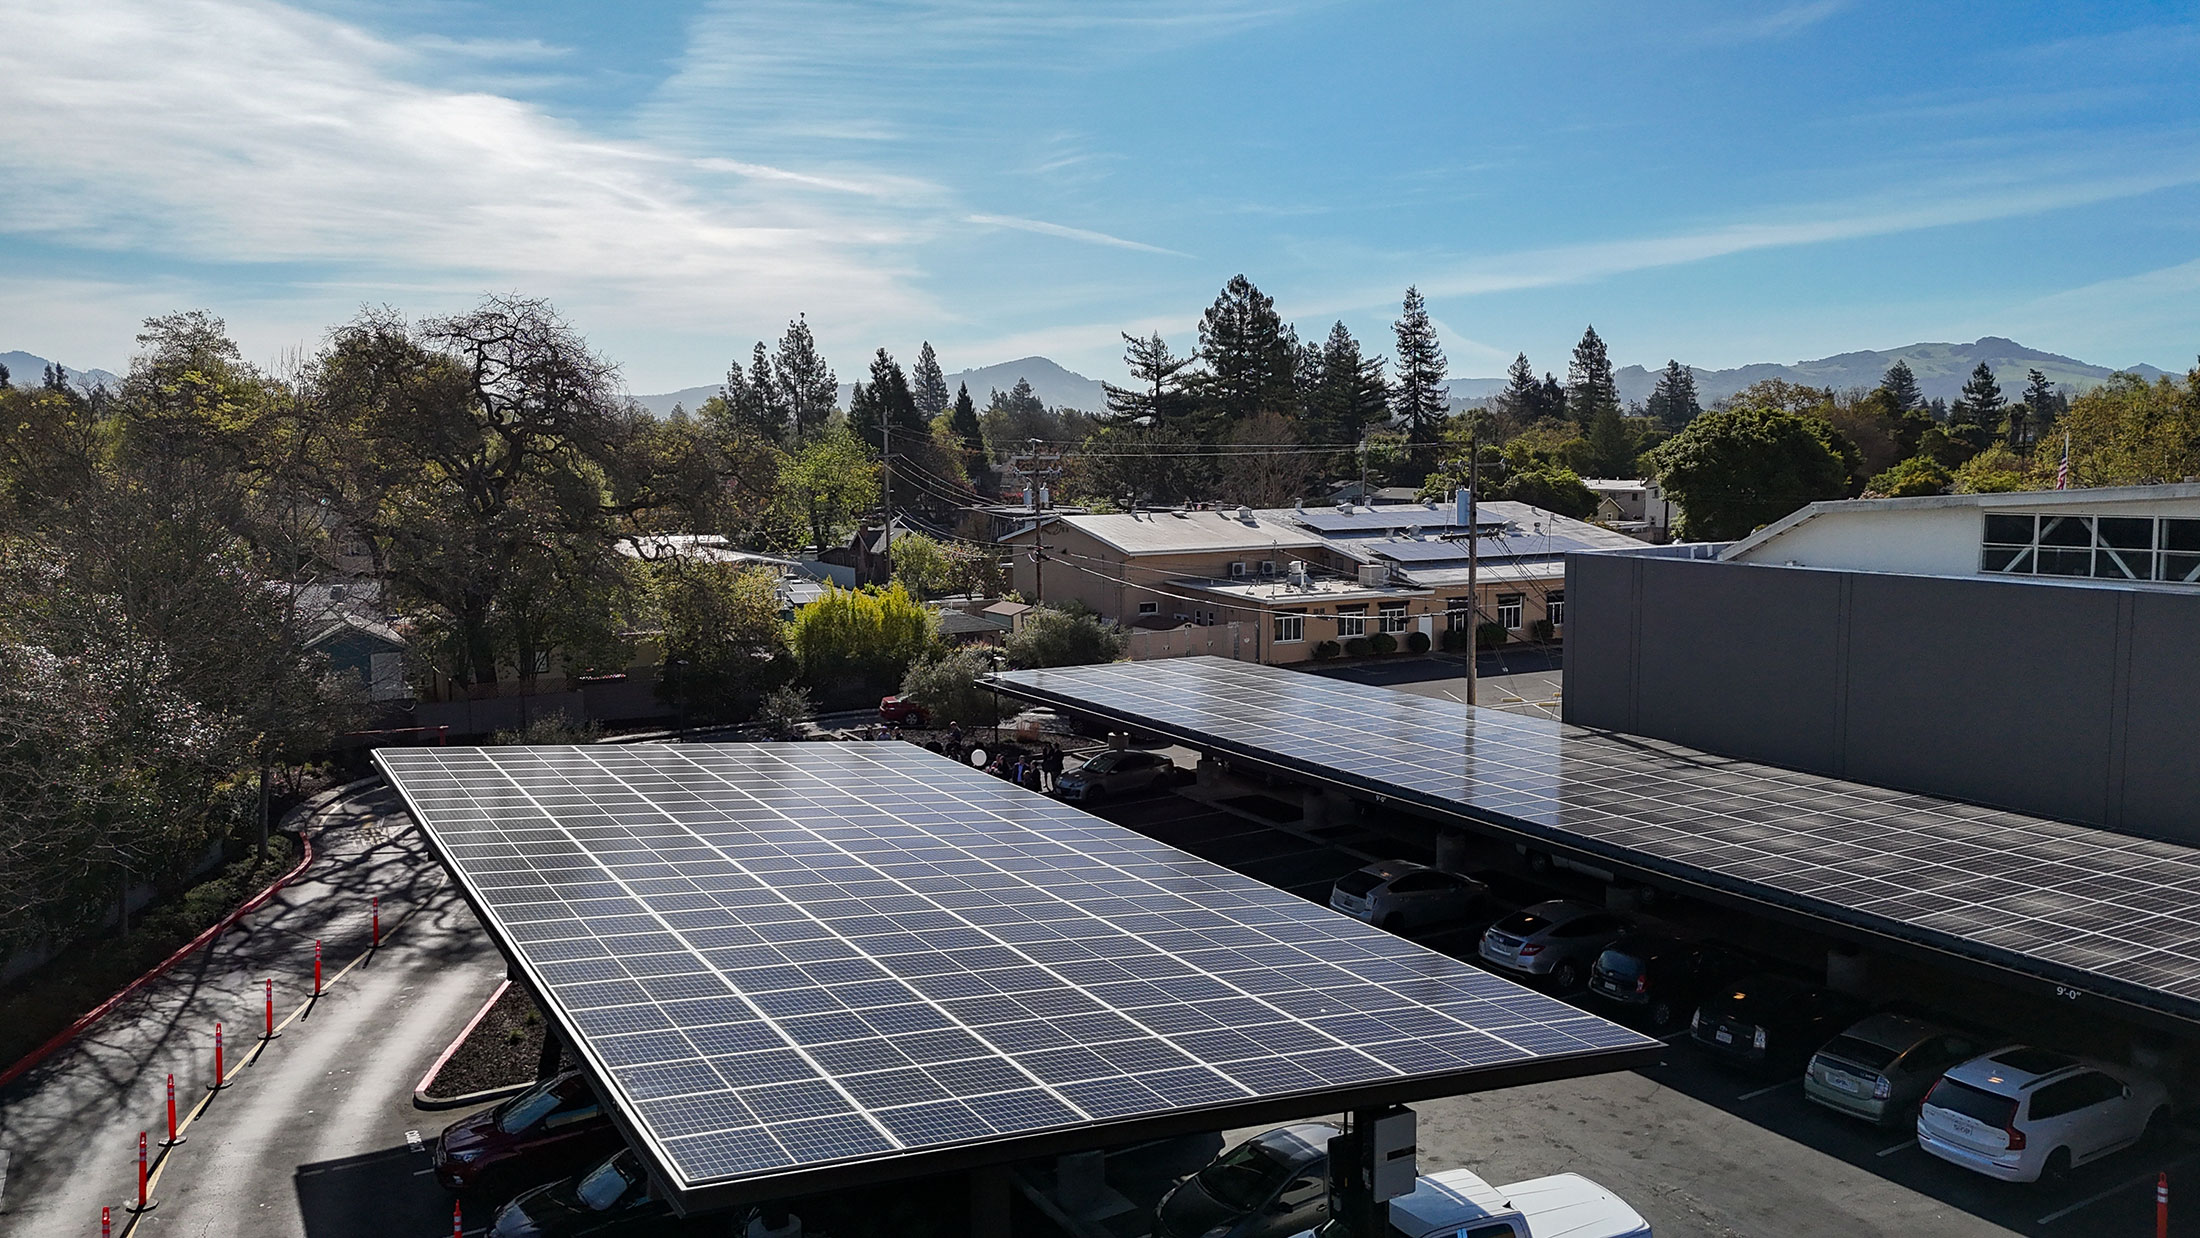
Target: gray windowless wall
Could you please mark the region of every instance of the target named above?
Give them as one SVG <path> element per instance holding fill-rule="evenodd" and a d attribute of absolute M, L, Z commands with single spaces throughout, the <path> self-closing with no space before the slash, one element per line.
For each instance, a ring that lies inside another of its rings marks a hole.
<path fill-rule="evenodd" d="M 1707 751 L 2158 838 L 2200 843 L 2200 594 L 2008 580 L 1894 575 L 1615 554 L 1568 555 L 1564 717 L 1568 722 L 1669 740 Z"/>

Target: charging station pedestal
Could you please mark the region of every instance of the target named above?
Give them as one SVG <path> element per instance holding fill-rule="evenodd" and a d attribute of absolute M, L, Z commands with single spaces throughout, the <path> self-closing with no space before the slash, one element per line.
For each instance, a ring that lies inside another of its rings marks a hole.
<path fill-rule="evenodd" d="M 1388 1200 L 1413 1192 L 1418 1178 L 1415 1113 L 1402 1105 L 1382 1109 L 1355 1111 L 1348 1115 L 1345 1133 L 1331 1139 L 1329 1151 L 1331 1214 L 1355 1238 L 1380 1238 L 1384 1234 Z"/>

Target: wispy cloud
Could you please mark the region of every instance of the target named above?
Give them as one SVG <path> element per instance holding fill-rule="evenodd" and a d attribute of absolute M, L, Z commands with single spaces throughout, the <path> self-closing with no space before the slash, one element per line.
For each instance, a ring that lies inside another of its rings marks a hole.
<path fill-rule="evenodd" d="M 1038 220 L 998 215 L 972 214 L 964 217 L 965 222 L 981 226 L 1005 228 L 1076 241 L 1144 252 L 1187 258 L 1193 256 L 1176 250 L 1111 235 L 1106 233 Z"/>
<path fill-rule="evenodd" d="M 1817 25 L 1848 7 L 1848 0 L 1806 0 L 1806 2 L 1789 4 L 1745 18 L 1715 24 L 1697 31 L 1697 41 L 1718 44 L 1728 44 L 1786 38 Z"/>

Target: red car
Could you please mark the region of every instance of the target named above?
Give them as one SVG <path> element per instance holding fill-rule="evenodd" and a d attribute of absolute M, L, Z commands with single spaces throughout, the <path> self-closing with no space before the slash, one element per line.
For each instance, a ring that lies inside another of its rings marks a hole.
<path fill-rule="evenodd" d="M 449 1191 L 467 1191 L 493 1179 L 507 1182 L 542 1181 L 567 1176 L 623 1148 L 625 1143 L 581 1072 L 569 1071 L 540 1082 L 488 1110 L 463 1118 L 449 1126 L 436 1141 L 433 1160 L 437 1181 Z"/>
<path fill-rule="evenodd" d="M 929 713 L 920 705 L 907 697 L 899 695 L 888 695 L 881 700 L 878 712 L 882 723 L 923 727 L 928 725 Z"/>

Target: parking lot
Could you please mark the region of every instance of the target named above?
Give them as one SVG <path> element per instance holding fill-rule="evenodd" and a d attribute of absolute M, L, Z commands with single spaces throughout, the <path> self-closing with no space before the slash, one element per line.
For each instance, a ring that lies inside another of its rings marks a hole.
<path fill-rule="evenodd" d="M 1589 1175 L 1629 1201 L 1665 1235 L 2080 1235 L 2151 1234 L 2157 1172 L 2170 1172 L 2174 1201 L 2181 1174 L 2200 1166 L 2200 1140 L 2180 1129 L 2163 1146 L 2120 1153 L 2077 1169 L 2063 1183 L 2004 1184 L 1947 1164 L 1919 1150 L 1905 1125 L 1883 1130 L 1807 1102 L 1798 1077 L 1758 1077 L 1736 1071 L 1690 1046 L 1685 1027 L 1665 1038 L 1674 1046 L 1661 1066 L 1636 1072 L 1474 1095 L 1418 1105 L 1422 1169 L 1468 1166 L 1497 1184 L 1569 1170 Z M 1325 900 L 1333 879 L 1375 858 L 1434 859 L 1410 822 L 1362 822 L 1314 827 L 1300 819 L 1296 789 L 1227 783 L 1097 805 L 1100 816 L 1311 899 Z M 2106 1051 L 2134 1033 L 1913 964 L 1873 959 L 1873 981 L 1910 1007 L 1935 1003 L 1966 1016 L 1985 1034 Z M 1823 965 L 1826 942 L 1795 930 L 1683 901 L 1658 903 L 1658 916 L 1744 944 L 1775 966 Z M 1521 889 L 1602 902 L 1603 884 L 1574 872 L 1529 873 L 1518 857 L 1493 844 L 1477 849 L 1470 865 L 1508 865 Z M 1478 930 L 1421 934 L 1423 944 L 1472 961 Z M 2200 1187 L 2190 1208 L 2173 1208 L 2172 1234 L 2200 1235 Z M 1125 1184 L 1126 1194 L 1158 1194 L 1155 1184 Z M 1560 995 L 1606 1013 L 1578 990 Z"/>

